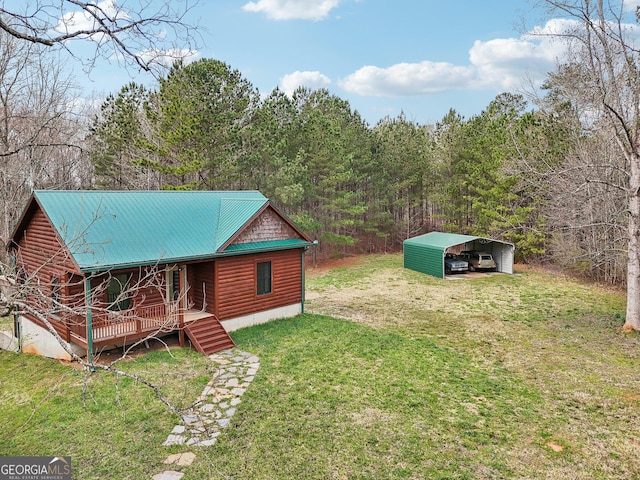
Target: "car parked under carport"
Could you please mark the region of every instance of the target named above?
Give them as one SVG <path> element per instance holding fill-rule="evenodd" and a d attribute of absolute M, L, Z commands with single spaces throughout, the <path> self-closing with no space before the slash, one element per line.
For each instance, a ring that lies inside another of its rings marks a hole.
<path fill-rule="evenodd" d="M 468 262 L 468 267 L 470 271 L 496 271 L 496 264 L 491 254 L 487 252 L 473 251 L 464 251 L 460 253 L 460 257 Z"/>
<path fill-rule="evenodd" d="M 444 263 L 445 267 L 445 274 L 448 275 L 454 273 L 465 273 L 469 271 L 469 263 L 465 260 L 452 253 L 445 253 Z"/>

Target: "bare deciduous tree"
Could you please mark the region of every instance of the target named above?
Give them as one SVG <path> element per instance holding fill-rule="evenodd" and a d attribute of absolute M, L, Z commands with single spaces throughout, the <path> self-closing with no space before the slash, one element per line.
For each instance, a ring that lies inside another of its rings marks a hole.
<path fill-rule="evenodd" d="M 598 135 L 579 139 L 573 152 L 565 159 L 565 163 L 549 177 L 549 199 L 547 210 L 549 228 L 552 232 L 551 245 L 554 261 L 572 270 L 578 269 L 599 281 L 614 284 L 625 282 L 627 226 L 626 195 L 626 176 L 617 146 L 610 137 Z"/>
<path fill-rule="evenodd" d="M 76 188 L 90 185 L 90 165 L 82 153 L 82 139 L 86 130 L 86 117 L 81 110 L 88 105 L 80 105 L 74 99 L 74 87 L 70 78 L 64 74 L 56 56 L 44 55 L 41 47 L 20 41 L 0 30 L 0 161 L 0 190 L 4 193 L 0 198 L 0 258 L 4 258 L 4 243 L 17 219 L 20 206 L 24 204 L 33 188 Z"/>
<path fill-rule="evenodd" d="M 620 161 L 615 163 L 621 165 L 624 175 L 623 190 L 627 227 L 626 233 L 627 257 L 626 265 L 627 303 L 626 321 L 624 326 L 625 330 L 640 330 L 640 54 L 638 38 L 637 12 L 632 3 L 617 0 L 542 0 L 541 4 L 548 9 L 549 15 L 562 17 L 570 20 L 556 23 L 559 27 L 554 30 L 548 25 L 543 34 L 552 36 L 565 42 L 568 48 L 567 63 L 577 68 L 572 85 L 565 85 L 581 95 L 580 115 L 587 122 L 595 136 L 608 137 L 615 140 Z M 592 200 L 597 201 L 597 196 L 591 195 Z"/>
<path fill-rule="evenodd" d="M 168 346 L 162 339 L 163 335 L 181 327 L 177 323 L 177 311 L 172 315 L 172 305 L 179 305 L 186 295 L 186 291 L 181 292 L 182 297 L 170 302 L 166 299 L 165 269 L 157 265 L 141 268 L 136 275 L 129 275 L 127 282 L 112 299 L 106 293 L 115 278 L 110 272 L 88 276 L 91 287 L 91 300 L 87 301 L 85 287 L 85 278 L 77 276 L 67 276 L 65 280 L 61 280 L 53 273 L 70 253 L 65 249 L 61 249 L 32 271 L 26 272 L 19 257 L 15 263 L 17 267 L 3 273 L 3 281 L 0 285 L 0 315 L 27 316 L 42 323 L 70 358 L 82 366 L 87 375 L 96 370 L 108 371 L 118 377 L 126 377 L 152 390 L 158 399 L 164 403 L 173 413 L 181 414 L 181 408 L 165 395 L 160 387 L 140 374 L 131 373 L 118 367 L 119 363 L 128 358 L 132 350 L 142 344 L 154 340 Z M 147 335 L 119 349 L 120 354 L 107 361 L 101 360 L 101 352 L 90 352 L 86 357 L 79 354 L 60 333 L 61 328 L 86 330 L 88 309 L 97 325 L 104 324 L 103 328 L 142 321 L 147 325 L 154 324 Z M 165 306 L 163 314 L 151 319 L 140 317 L 138 312 L 147 302 L 145 294 L 164 299 Z M 90 248 L 79 234 L 75 248 Z M 136 308 L 130 308 L 129 301 L 134 297 L 139 302 Z M 126 300 L 127 308 L 121 307 Z M 21 341 L 30 340 L 22 337 Z M 106 302 L 99 299 L 107 298 Z"/>
<path fill-rule="evenodd" d="M 172 57 L 169 63 L 190 53 L 194 43 L 195 28 L 186 23 L 185 16 L 196 4 L 188 0 L 175 0 L 160 2 L 148 0 L 114 0 L 92 1 L 70 0 L 25 0 L 21 2 L 0 2 L 0 30 L 21 41 L 46 47 L 64 49 L 83 62 L 86 69 L 91 70 L 99 57 L 121 59 L 125 65 L 132 65 L 150 72 L 156 66 L 167 66 L 167 57 Z M 93 44 L 93 53 L 87 57 L 74 53 L 73 46 L 76 40 Z"/>

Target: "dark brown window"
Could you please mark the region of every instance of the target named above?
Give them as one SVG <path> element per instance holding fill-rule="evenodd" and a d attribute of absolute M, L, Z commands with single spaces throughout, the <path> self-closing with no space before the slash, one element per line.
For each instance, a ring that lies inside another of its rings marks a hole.
<path fill-rule="evenodd" d="M 257 263 L 257 295 L 263 295 L 268 294 L 272 292 L 272 267 L 271 260 L 267 262 L 261 262 Z"/>

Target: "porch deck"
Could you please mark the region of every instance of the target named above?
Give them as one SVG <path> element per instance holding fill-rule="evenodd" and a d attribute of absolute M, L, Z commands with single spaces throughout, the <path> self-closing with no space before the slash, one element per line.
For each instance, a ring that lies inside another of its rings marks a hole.
<path fill-rule="evenodd" d="M 181 310 L 175 304 L 163 305 L 140 307 L 126 311 L 110 313 L 101 313 L 95 317 L 92 330 L 94 347 L 112 344 L 126 343 L 155 334 L 163 334 L 178 330 L 197 320 L 213 316 L 213 314 L 205 311 L 189 309 Z M 82 331 L 75 328 L 70 332 L 70 338 L 72 342 L 87 348 L 86 328 Z"/>

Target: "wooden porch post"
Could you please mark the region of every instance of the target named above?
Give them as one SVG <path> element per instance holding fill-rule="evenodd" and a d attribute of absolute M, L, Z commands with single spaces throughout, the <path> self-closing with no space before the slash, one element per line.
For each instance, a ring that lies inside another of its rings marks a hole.
<path fill-rule="evenodd" d="M 179 331 L 179 344 L 182 348 L 184 345 L 184 312 L 186 308 L 187 303 L 186 294 L 186 265 L 182 265 L 184 266 L 179 267 L 179 294 L 178 299 Z"/>
<path fill-rule="evenodd" d="M 91 285 L 90 278 L 85 278 L 85 293 L 86 315 L 86 327 L 87 349 L 87 361 L 90 367 L 90 371 L 94 372 L 95 370 L 93 366 L 93 337 L 92 314 Z"/>
<path fill-rule="evenodd" d="M 67 271 L 62 278 L 64 279 L 62 286 L 62 301 L 66 304 L 70 296 L 69 293 L 69 284 L 71 280 L 71 276 Z M 71 341 L 71 331 L 69 327 L 69 313 L 65 312 L 62 312 L 61 315 L 65 329 L 66 336 L 65 337 L 65 341 L 70 344 Z"/>
<path fill-rule="evenodd" d="M 301 249 L 301 313 L 304 314 L 305 296 L 305 254 L 308 248 L 303 248 L 305 249 Z"/>

